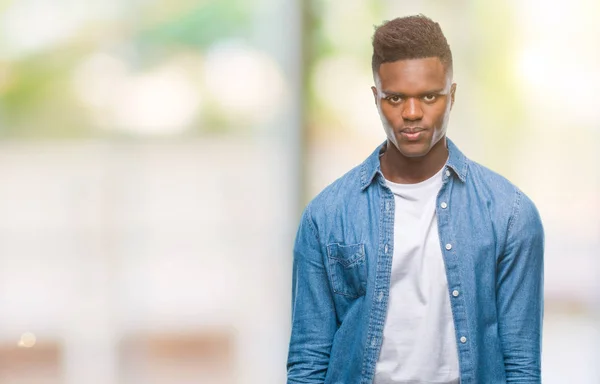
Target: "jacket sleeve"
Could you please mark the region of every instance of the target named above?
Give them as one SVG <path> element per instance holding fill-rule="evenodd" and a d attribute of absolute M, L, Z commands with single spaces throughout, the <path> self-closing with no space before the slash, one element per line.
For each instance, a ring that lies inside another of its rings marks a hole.
<path fill-rule="evenodd" d="M 287 384 L 293 384 L 324 383 L 328 367 L 333 338 L 337 328 L 335 309 L 326 269 L 324 263 L 325 258 L 323 254 L 316 228 L 310 214 L 310 205 L 303 213 L 295 241 L 293 258 L 292 297 L 292 325 L 287 366 Z"/>
<path fill-rule="evenodd" d="M 512 215 L 508 225 L 508 231 L 505 251 L 498 263 L 497 272 L 497 294 L 498 328 L 502 349 L 507 383 L 541 383 L 541 355 L 543 308 L 543 272 L 544 232 L 539 214 L 532 201 L 517 189 Z"/>

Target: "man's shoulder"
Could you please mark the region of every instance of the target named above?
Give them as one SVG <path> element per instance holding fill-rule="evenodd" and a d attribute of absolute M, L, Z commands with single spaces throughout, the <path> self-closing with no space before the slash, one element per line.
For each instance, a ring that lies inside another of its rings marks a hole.
<path fill-rule="evenodd" d="M 474 179 L 475 181 L 484 184 L 492 193 L 513 194 L 517 192 L 519 188 L 514 183 L 504 176 L 497 172 L 473 160 L 469 159 L 469 177 Z"/>
<path fill-rule="evenodd" d="M 375 173 L 379 170 L 379 155 L 383 146 L 379 145 L 360 163 L 332 182 L 318 193 L 308 204 L 305 209 L 303 216 L 310 219 L 317 227 L 325 226 L 341 216 L 346 217 L 354 216 L 356 207 L 364 206 L 361 202 L 368 194 L 366 191 L 369 185 L 374 182 Z"/>
<path fill-rule="evenodd" d="M 520 193 L 519 188 L 505 177 L 499 173 L 473 160 L 462 153 L 455 143 L 447 138 L 450 154 L 448 165 L 453 168 L 455 172 L 461 180 L 465 182 L 467 188 L 475 188 L 476 194 L 470 197 L 498 200 L 506 203 Z"/>
<path fill-rule="evenodd" d="M 350 204 L 354 201 L 356 197 L 362 193 L 361 179 L 364 163 L 356 166 L 334 181 L 327 186 L 310 201 L 308 205 L 314 214 L 335 210 L 337 206 L 341 205 Z"/>
<path fill-rule="evenodd" d="M 537 208 L 531 199 L 515 184 L 507 178 L 485 166 L 469 159 L 469 177 L 473 178 L 474 182 L 485 188 L 487 194 L 495 201 L 500 203 L 499 206 L 504 206 L 511 210 L 510 214 L 513 215 L 519 211 L 530 211 L 537 214 Z"/>

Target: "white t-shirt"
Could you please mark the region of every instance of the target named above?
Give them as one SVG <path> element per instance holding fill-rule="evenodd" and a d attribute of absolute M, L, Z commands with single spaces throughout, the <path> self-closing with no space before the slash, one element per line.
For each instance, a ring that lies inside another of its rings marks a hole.
<path fill-rule="evenodd" d="M 432 177 L 422 182 L 414 184 L 398 184 L 386 180 L 388 186 L 395 196 L 394 247 L 388 309 L 383 334 L 383 343 L 376 369 L 374 384 L 415 384 L 419 383 L 454 384 L 459 383 L 459 371 L 456 339 L 444 263 L 438 233 L 437 219 L 435 213 L 437 195 L 442 185 L 442 174 L 444 167 Z"/>

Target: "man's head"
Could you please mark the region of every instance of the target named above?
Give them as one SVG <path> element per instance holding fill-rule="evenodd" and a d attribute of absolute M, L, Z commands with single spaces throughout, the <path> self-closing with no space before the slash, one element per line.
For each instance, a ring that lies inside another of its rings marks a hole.
<path fill-rule="evenodd" d="M 443 145 L 450 111 L 454 100 L 456 85 L 452 83 L 452 53 L 439 25 L 425 16 L 420 15 L 394 19 L 387 22 L 377 28 L 373 37 L 373 47 L 372 68 L 376 87 L 372 87 L 375 100 L 389 142 L 397 148 L 401 155 L 408 157 L 425 157 L 433 147 Z"/>

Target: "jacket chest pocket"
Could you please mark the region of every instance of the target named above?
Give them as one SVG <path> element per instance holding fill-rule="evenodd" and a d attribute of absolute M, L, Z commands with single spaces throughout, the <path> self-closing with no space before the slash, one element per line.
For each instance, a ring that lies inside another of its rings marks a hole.
<path fill-rule="evenodd" d="M 364 244 L 345 245 L 337 243 L 334 243 L 327 246 L 328 262 L 328 271 L 332 286 L 335 293 L 354 298 L 364 295 L 366 288 L 366 261 Z"/>

